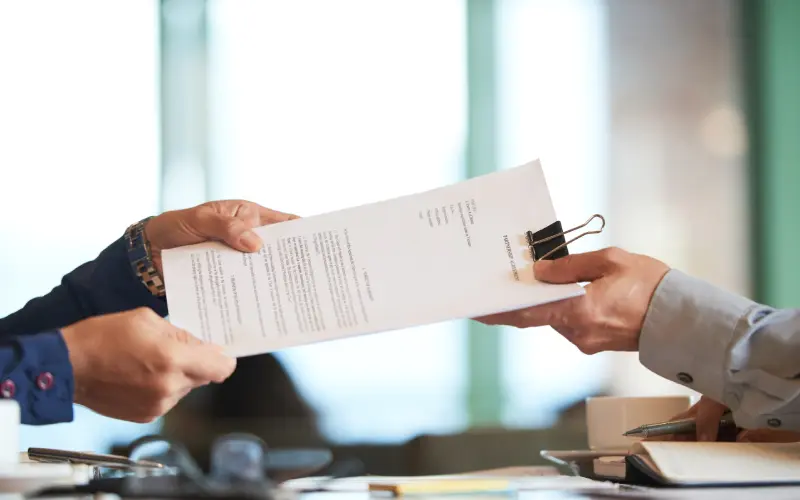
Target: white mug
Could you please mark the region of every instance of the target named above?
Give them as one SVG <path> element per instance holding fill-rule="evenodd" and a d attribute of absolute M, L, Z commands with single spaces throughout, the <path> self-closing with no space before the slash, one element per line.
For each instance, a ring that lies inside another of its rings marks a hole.
<path fill-rule="evenodd" d="M 10 399 L 0 399 L 0 429 L 2 429 L 2 434 L 0 434 L 0 466 L 10 464 L 15 464 L 19 462 L 19 447 L 20 443 L 19 439 L 20 427 L 20 408 L 16 400 Z"/>
<path fill-rule="evenodd" d="M 595 397 L 586 399 L 586 416 L 588 436 L 588 445 L 591 450 L 614 450 L 627 451 L 630 446 L 643 438 L 622 436 L 625 432 L 641 425 L 657 423 L 667 421 L 676 415 L 689 409 L 691 405 L 691 400 L 689 396 L 664 396 L 662 397 Z"/>

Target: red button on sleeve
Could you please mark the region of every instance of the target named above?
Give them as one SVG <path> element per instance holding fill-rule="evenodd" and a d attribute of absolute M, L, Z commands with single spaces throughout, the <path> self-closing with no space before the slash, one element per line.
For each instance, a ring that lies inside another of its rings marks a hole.
<path fill-rule="evenodd" d="M 49 372 L 43 372 L 36 378 L 36 383 L 39 389 L 43 390 L 47 390 L 51 388 L 53 384 L 54 380 L 53 375 Z"/>
<path fill-rule="evenodd" d="M 15 383 L 11 380 L 6 379 L 0 383 L 0 397 L 5 398 L 12 398 L 16 391 L 16 387 Z"/>

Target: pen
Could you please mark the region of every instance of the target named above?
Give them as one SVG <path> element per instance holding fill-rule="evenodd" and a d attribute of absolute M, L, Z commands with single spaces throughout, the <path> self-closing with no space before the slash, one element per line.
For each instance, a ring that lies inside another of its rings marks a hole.
<path fill-rule="evenodd" d="M 121 456 L 78 452 L 63 450 L 32 447 L 28 449 L 28 455 L 31 460 L 46 462 L 65 462 L 110 467 L 135 468 L 161 469 L 165 468 L 163 464 L 149 461 L 139 460 L 132 460 L 126 457 Z"/>
<path fill-rule="evenodd" d="M 696 432 L 696 420 L 693 418 L 686 418 L 677 420 L 659 423 L 642 425 L 633 429 L 626 431 L 622 436 L 637 437 L 648 437 L 672 434 L 686 434 Z M 728 412 L 721 417 L 719 424 L 720 428 L 724 427 L 735 426 L 732 414 Z"/>

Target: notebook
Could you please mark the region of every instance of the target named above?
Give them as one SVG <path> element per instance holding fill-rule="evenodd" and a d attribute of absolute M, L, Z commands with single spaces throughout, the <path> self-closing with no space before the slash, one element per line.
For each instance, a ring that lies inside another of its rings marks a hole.
<path fill-rule="evenodd" d="M 800 443 L 672 442 L 652 442 L 644 441 L 633 445 L 630 455 L 625 458 L 627 463 L 626 482 L 642 483 L 645 478 L 657 485 L 672 486 L 700 486 L 790 484 L 800 484 Z"/>

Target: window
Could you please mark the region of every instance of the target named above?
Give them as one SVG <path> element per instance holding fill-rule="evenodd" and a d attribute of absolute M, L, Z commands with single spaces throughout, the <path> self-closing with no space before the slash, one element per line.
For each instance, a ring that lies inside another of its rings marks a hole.
<path fill-rule="evenodd" d="M 209 46 L 211 118 L 211 198 L 244 197 L 281 210 L 310 215 L 438 187 L 459 180 L 463 175 L 466 88 L 465 77 L 464 1 L 456 0 L 403 0 L 376 2 L 365 0 L 272 2 L 215 0 L 209 3 Z M 422 432 L 452 431 L 466 424 L 463 396 L 465 380 L 464 323 L 454 322 L 288 350 L 280 356 L 302 392 L 322 415 L 321 425 L 330 439 L 337 441 L 400 441 Z"/>
<path fill-rule="evenodd" d="M 0 262 L 0 315 L 11 313 L 31 298 L 48 292 L 66 272 L 94 257 L 112 241 L 121 236 L 127 225 L 157 211 L 159 187 L 157 68 L 157 4 L 153 2 L 107 2 L 103 0 L 0 2 L 0 155 L 5 189 L 0 201 L 0 234 L 3 256 Z M 81 407 L 77 407 L 74 423 L 43 427 L 22 427 L 21 447 L 42 446 L 81 449 L 105 449 L 118 442 L 126 442 L 149 428 L 101 417 Z"/>
<path fill-rule="evenodd" d="M 581 224 L 595 213 L 607 215 L 607 130 L 608 126 L 607 33 L 605 2 L 577 0 L 504 0 L 498 3 L 498 54 L 499 164 L 504 168 L 516 166 L 537 157 L 541 157 L 556 212 L 565 229 Z M 549 327 L 524 330 L 506 329 L 502 333 L 502 364 L 507 403 L 503 413 L 504 423 L 514 426 L 544 426 L 552 424 L 563 407 L 605 388 L 608 360 L 602 356 L 587 357 Z M 608 234 L 587 236 L 569 246 L 573 253 L 599 248 L 608 244 Z"/>

